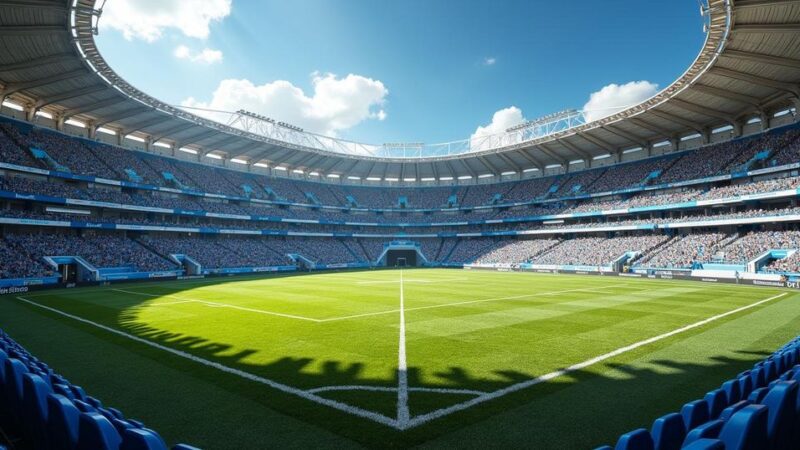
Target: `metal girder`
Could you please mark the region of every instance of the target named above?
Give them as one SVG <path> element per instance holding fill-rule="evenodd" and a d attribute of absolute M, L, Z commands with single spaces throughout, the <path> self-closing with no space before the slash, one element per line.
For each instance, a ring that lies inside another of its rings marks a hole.
<path fill-rule="evenodd" d="M 749 105 L 757 108 L 760 106 L 757 98 L 743 94 L 706 85 L 696 84 L 693 89 L 709 95 Z"/>
<path fill-rule="evenodd" d="M 85 96 L 107 89 L 107 86 L 103 85 L 93 85 L 77 90 L 70 90 L 57 95 L 52 96 L 39 99 L 34 105 L 34 108 L 38 109 L 51 104 L 57 103 L 74 98 Z"/>
<path fill-rule="evenodd" d="M 163 122 L 163 117 L 155 117 L 151 119 L 144 120 L 129 126 L 125 128 L 124 134 L 126 135 L 137 131 L 141 131 L 143 128 Z"/>
<path fill-rule="evenodd" d="M 169 136 L 178 132 L 186 130 L 199 125 L 191 122 L 185 122 L 180 125 L 173 127 L 163 131 L 156 135 L 151 136 L 153 142 L 157 142 L 164 138 L 169 137 Z"/>
<path fill-rule="evenodd" d="M 674 115 L 666 112 L 665 112 L 652 109 L 647 112 L 661 118 L 672 122 L 677 123 L 697 132 L 702 134 L 703 132 L 702 128 L 695 123 Z"/>
<path fill-rule="evenodd" d="M 643 147 L 647 147 L 648 144 L 646 139 L 626 131 L 619 128 L 614 125 L 606 125 L 601 127 L 608 132 L 628 140 L 637 145 Z"/>
<path fill-rule="evenodd" d="M 21 82 L 7 84 L 2 94 L 8 96 L 20 91 L 38 87 L 66 80 L 80 77 L 90 75 L 85 69 L 78 69 L 72 71 L 60 73 L 43 78 Z"/>
<path fill-rule="evenodd" d="M 541 171 L 544 171 L 544 164 L 538 159 L 529 153 L 527 149 L 522 149 L 517 152 L 522 156 L 522 157 L 532 164 Z"/>
<path fill-rule="evenodd" d="M 232 142 L 234 142 L 237 140 L 242 139 L 240 136 L 223 134 L 224 133 L 220 133 L 221 136 L 226 136 L 225 138 L 219 141 L 218 141 L 208 145 L 210 145 L 214 146 L 221 150 L 221 147 Z"/>
<path fill-rule="evenodd" d="M 0 73 L 12 72 L 25 70 L 51 64 L 57 64 L 63 62 L 76 61 L 77 59 L 75 55 L 70 53 L 65 53 L 63 54 L 58 54 L 30 59 L 11 64 L 0 66 Z"/>
<path fill-rule="evenodd" d="M 133 117 L 140 114 L 147 112 L 152 111 L 152 108 L 146 106 L 143 106 L 124 110 L 117 113 L 108 115 L 104 115 L 103 120 L 97 121 L 95 125 L 99 127 L 127 118 Z"/>
<path fill-rule="evenodd" d="M 558 156 L 552 151 L 548 149 L 544 144 L 540 144 L 535 147 L 540 151 L 551 158 L 556 162 L 560 163 L 565 168 L 567 168 L 570 162 Z"/>
<path fill-rule="evenodd" d="M 0 0 L 0 7 L 6 7 L 21 8 L 19 7 L 37 8 L 46 7 L 50 9 L 62 11 L 67 11 L 67 6 L 63 3 L 54 3 L 50 1 L 42 0 Z"/>
<path fill-rule="evenodd" d="M 800 69 L 800 60 L 790 58 L 773 56 L 738 50 L 727 49 L 720 55 L 723 57 L 727 57 L 745 60 L 758 63 L 781 66 Z"/>
<path fill-rule="evenodd" d="M 478 174 L 468 165 L 465 159 L 460 159 L 458 160 L 465 169 L 467 174 L 468 174 L 474 178 L 472 179 L 477 179 Z"/>
<path fill-rule="evenodd" d="M 783 91 L 796 96 L 800 96 L 800 89 L 794 84 L 762 77 L 730 69 L 716 67 L 712 67 L 709 72 L 716 75 L 738 80 L 761 86 Z"/>
<path fill-rule="evenodd" d="M 199 142 L 208 138 L 215 135 L 219 134 L 220 132 L 216 130 L 208 130 L 198 134 L 184 138 L 180 142 L 181 147 Z"/>
<path fill-rule="evenodd" d="M 651 124 L 642 119 L 636 118 L 630 118 L 629 121 L 634 124 L 641 128 L 646 129 L 663 137 L 667 139 L 674 134 L 674 132 Z"/>
<path fill-rule="evenodd" d="M 70 31 L 66 27 L 62 26 L 42 25 L 25 25 L 21 26 L 6 26 L 0 27 L 0 36 L 27 36 L 34 35 L 57 34 L 63 33 L 66 34 Z"/>
<path fill-rule="evenodd" d="M 497 153 L 496 155 L 517 172 L 520 172 L 524 169 L 521 167 L 508 156 L 506 154 L 502 153 Z"/>
<path fill-rule="evenodd" d="M 487 157 L 483 156 L 479 157 L 480 162 L 485 166 L 492 172 L 496 175 L 500 175 L 501 171 L 489 161 Z"/>
<path fill-rule="evenodd" d="M 689 102 L 677 98 L 673 98 L 669 105 L 673 105 L 685 110 L 697 113 L 708 117 L 715 118 L 725 121 L 730 124 L 734 124 L 735 119 L 731 116 L 723 112 Z"/>
<path fill-rule="evenodd" d="M 579 158 L 583 159 L 585 161 L 590 161 L 591 159 L 590 155 L 583 151 L 573 144 L 567 141 L 566 139 L 563 139 L 558 142 Z M 553 151 L 551 148 L 546 146 L 545 144 L 541 144 L 542 147 L 547 149 Z"/>
<path fill-rule="evenodd" d="M 780 23 L 776 24 L 736 24 L 734 27 L 734 33 L 757 33 L 762 34 L 785 33 L 794 33 L 800 30 L 800 23 Z"/>
<path fill-rule="evenodd" d="M 598 146 L 603 149 L 611 153 L 615 153 L 619 150 L 615 146 L 601 139 L 591 135 L 588 133 L 576 133 L 576 135 L 591 143 Z M 562 143 L 567 142 L 565 138 Z"/>
<path fill-rule="evenodd" d="M 734 6 L 737 10 L 741 9 L 758 7 L 758 8 L 787 5 L 800 5 L 800 0 L 737 0 Z"/>
<path fill-rule="evenodd" d="M 70 117 L 90 112 L 127 101 L 129 100 L 124 97 L 115 97 L 117 96 L 98 101 L 95 101 L 63 111 L 63 115 L 66 117 Z"/>
<path fill-rule="evenodd" d="M 444 162 L 445 167 L 447 167 L 449 174 L 449 176 L 453 178 L 457 178 L 457 173 L 454 169 L 449 159 Z"/>

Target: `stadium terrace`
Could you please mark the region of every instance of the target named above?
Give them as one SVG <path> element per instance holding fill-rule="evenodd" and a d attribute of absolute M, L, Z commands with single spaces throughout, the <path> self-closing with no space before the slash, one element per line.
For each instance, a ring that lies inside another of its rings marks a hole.
<path fill-rule="evenodd" d="M 421 143 L 370 145 L 328 137 L 241 109 L 221 123 L 169 105 L 132 86 L 105 61 L 94 42 L 103 2 L 91 0 L 0 1 L 0 164 L 0 449 L 154 449 L 312 447 L 318 448 L 455 447 L 777 450 L 800 448 L 800 30 L 800 1 L 706 0 L 701 7 L 707 37 L 698 56 L 684 74 L 652 98 L 600 120 L 589 121 L 574 109 L 515 126 L 496 136 L 432 146 Z"/>

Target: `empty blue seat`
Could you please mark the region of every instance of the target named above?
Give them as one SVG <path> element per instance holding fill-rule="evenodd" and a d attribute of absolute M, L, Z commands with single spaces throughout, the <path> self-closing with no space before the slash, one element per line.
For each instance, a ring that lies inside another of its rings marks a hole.
<path fill-rule="evenodd" d="M 776 384 L 767 394 L 763 400 L 763 404 L 768 407 L 769 411 L 768 420 L 768 436 L 773 449 L 781 449 L 798 448 L 793 444 L 795 428 L 798 424 L 798 419 L 796 405 L 798 394 L 798 383 L 795 381 L 783 381 Z"/>
<path fill-rule="evenodd" d="M 654 450 L 654 442 L 649 432 L 644 429 L 638 429 L 625 434 L 620 437 L 615 447 L 615 450 Z"/>
<path fill-rule="evenodd" d="M 761 403 L 763 399 L 769 391 L 769 387 L 763 387 L 753 390 L 748 397 L 748 401 L 752 403 L 759 404 Z"/>
<path fill-rule="evenodd" d="M 5 361 L 5 380 L 4 393 L 5 399 L 11 411 L 21 411 L 23 394 L 23 383 L 22 379 L 24 374 L 29 372 L 26 367 L 19 359 L 10 358 Z"/>
<path fill-rule="evenodd" d="M 653 439 L 655 450 L 676 450 L 680 449 L 686 434 L 686 429 L 681 415 L 677 413 L 671 413 L 655 420 L 651 429 L 651 435 Z"/>
<path fill-rule="evenodd" d="M 685 450 L 726 450 L 724 444 L 721 440 L 713 439 L 700 439 L 687 446 L 682 449 Z"/>
<path fill-rule="evenodd" d="M 725 422 L 721 420 L 712 420 L 689 431 L 683 444 L 685 446 L 686 446 L 700 439 L 716 439 L 723 428 Z"/>
<path fill-rule="evenodd" d="M 683 418 L 686 429 L 690 430 L 708 421 L 709 419 L 709 408 L 708 403 L 704 400 L 695 400 L 684 405 L 681 410 L 681 414 Z"/>
<path fill-rule="evenodd" d="M 198 448 L 190 445 L 184 444 L 178 444 L 174 446 L 173 446 L 171 450 L 202 450 Z M 605 446 L 597 449 L 598 450 L 602 450 L 607 448 L 610 449 L 610 447 L 609 446 Z"/>
<path fill-rule="evenodd" d="M 72 450 L 76 448 L 78 439 L 80 410 L 66 397 L 58 394 L 51 394 L 47 397 L 48 413 L 47 433 L 50 450 Z"/>
<path fill-rule="evenodd" d="M 79 428 L 77 450 L 118 450 L 122 440 L 119 434 L 111 423 L 103 415 L 96 413 L 81 413 L 79 420 Z"/>
<path fill-rule="evenodd" d="M 767 383 L 773 380 L 778 376 L 780 368 L 778 362 L 774 359 L 769 359 L 764 362 L 763 368 L 765 380 Z"/>
<path fill-rule="evenodd" d="M 740 387 L 740 399 L 746 399 L 753 390 L 753 385 L 752 380 L 749 375 L 745 375 L 738 378 L 739 383 Z"/>
<path fill-rule="evenodd" d="M 768 448 L 769 443 L 767 435 L 768 415 L 767 407 L 763 405 L 749 405 L 737 412 L 725 423 L 719 437 L 725 446 L 725 450 L 763 450 Z"/>
<path fill-rule="evenodd" d="M 728 405 L 727 394 L 721 389 L 717 389 L 706 394 L 704 400 L 708 403 L 709 409 L 709 418 L 714 419 L 718 418 L 721 413 Z"/>
<path fill-rule="evenodd" d="M 764 371 L 763 367 L 755 367 L 750 373 L 750 377 L 752 381 L 753 389 L 754 389 L 766 386 L 767 382 L 765 375 L 765 371 Z"/>
<path fill-rule="evenodd" d="M 743 408 L 751 404 L 748 400 L 743 400 L 732 405 L 726 408 L 721 414 L 719 418 L 724 421 L 729 420 L 731 416 Z"/>
<path fill-rule="evenodd" d="M 24 423 L 24 430 L 28 438 L 33 444 L 34 448 L 46 448 L 46 426 L 48 418 L 48 413 L 47 396 L 51 394 L 52 390 L 48 384 L 38 375 L 28 373 L 23 375 L 23 404 L 22 415 Z"/>
<path fill-rule="evenodd" d="M 138 428 L 126 429 L 122 436 L 123 441 L 120 450 L 167 450 L 167 447 L 163 440 L 158 434 L 151 430 Z"/>
<path fill-rule="evenodd" d="M 722 388 L 725 392 L 727 397 L 728 405 L 733 404 L 741 400 L 741 394 L 740 385 L 738 380 L 730 380 L 723 383 Z"/>

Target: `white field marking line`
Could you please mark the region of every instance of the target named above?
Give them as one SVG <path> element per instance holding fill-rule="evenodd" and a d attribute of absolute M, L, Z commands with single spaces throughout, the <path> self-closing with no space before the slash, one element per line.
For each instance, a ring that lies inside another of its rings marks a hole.
<path fill-rule="evenodd" d="M 468 301 L 448 303 L 442 304 L 409 308 L 403 309 L 406 311 L 414 311 L 463 305 L 498 301 L 515 300 L 534 297 L 574 292 L 580 292 L 584 291 L 591 292 L 595 292 L 599 290 L 617 287 L 627 286 L 629 284 L 625 283 L 599 287 L 565 290 L 531 294 L 527 294 L 507 297 L 500 297 Z M 353 319 L 357 318 L 398 313 L 399 309 L 383 311 L 346 316 L 323 319 L 318 320 L 321 322 L 328 322 Z"/>
<path fill-rule="evenodd" d="M 408 404 L 409 398 L 406 350 L 406 328 L 404 306 L 404 282 L 403 271 L 401 268 L 400 273 L 400 313 L 399 336 L 398 361 L 398 377 L 397 400 L 397 423 L 400 430 L 405 429 L 410 419 L 410 413 Z"/>
<path fill-rule="evenodd" d="M 310 389 L 305 392 L 312 393 L 329 392 L 342 391 L 362 391 L 385 392 L 397 392 L 399 388 L 391 387 L 387 387 L 363 385 L 344 385 L 340 386 L 328 386 Z M 472 395 L 476 396 L 488 394 L 484 391 L 465 389 L 435 388 L 417 387 L 409 387 L 407 391 L 412 392 L 439 393 L 442 394 L 453 394 Z"/>
<path fill-rule="evenodd" d="M 496 391 L 476 397 L 470 400 L 415 417 L 409 423 L 405 424 L 408 429 L 474 406 L 533 386 L 563 376 L 636 349 L 708 324 L 731 315 L 762 305 L 787 295 L 789 293 L 783 293 L 700 321 L 648 339 L 640 341 L 560 370 L 549 373 L 536 378 L 512 385 Z"/>
<path fill-rule="evenodd" d="M 422 279 L 405 279 L 404 282 L 407 283 L 418 283 L 429 284 L 444 283 L 456 281 L 465 281 L 469 280 L 465 277 L 461 277 L 457 278 L 447 278 L 438 280 Z M 384 284 L 393 284 L 397 282 L 396 280 L 376 280 L 372 281 L 359 281 L 355 283 L 359 285 Z"/>
<path fill-rule="evenodd" d="M 243 307 L 204 300 L 194 299 L 169 295 L 151 294 L 121 289 L 114 289 L 114 291 L 131 294 L 150 297 L 168 298 L 172 298 L 186 302 L 191 302 L 205 304 L 206 306 L 217 307 L 221 307 L 235 309 L 250 312 L 281 317 L 314 322 L 319 322 L 322 320 L 307 317 L 280 313 L 264 310 Z M 177 304 L 178 302 L 172 303 Z"/>
<path fill-rule="evenodd" d="M 179 357 L 187 359 L 205 366 L 255 382 L 266 385 L 277 390 L 353 415 L 367 419 L 397 429 L 401 429 L 396 420 L 378 413 L 319 396 L 301 389 L 290 386 L 262 377 L 190 354 L 186 352 L 168 347 L 148 340 L 65 312 L 27 299 L 23 297 L 15 297 L 19 300 L 35 307 L 40 308 L 85 324 L 90 325 L 108 332 L 148 346 L 170 353 Z"/>

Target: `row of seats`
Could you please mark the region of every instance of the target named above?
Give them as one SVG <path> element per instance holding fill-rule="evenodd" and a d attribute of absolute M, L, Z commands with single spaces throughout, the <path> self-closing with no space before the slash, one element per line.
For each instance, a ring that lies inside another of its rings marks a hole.
<path fill-rule="evenodd" d="M 754 367 L 723 383 L 720 388 L 707 393 L 705 397 L 685 404 L 678 413 L 671 413 L 657 419 L 649 430 L 642 428 L 622 435 L 613 450 L 793 450 L 800 449 L 800 363 L 800 336 Z M 609 445 L 596 450 L 612 450 Z"/>
<path fill-rule="evenodd" d="M 97 399 L 87 395 L 81 387 L 73 384 L 34 357 L 2 331 L 0 331 L 0 427 L 16 447 L 40 450 L 168 450 L 164 440 L 154 431 L 145 427 L 141 422 L 127 418 L 117 409 L 105 406 Z M 179 443 L 171 450 L 195 450 L 197 448 Z"/>

